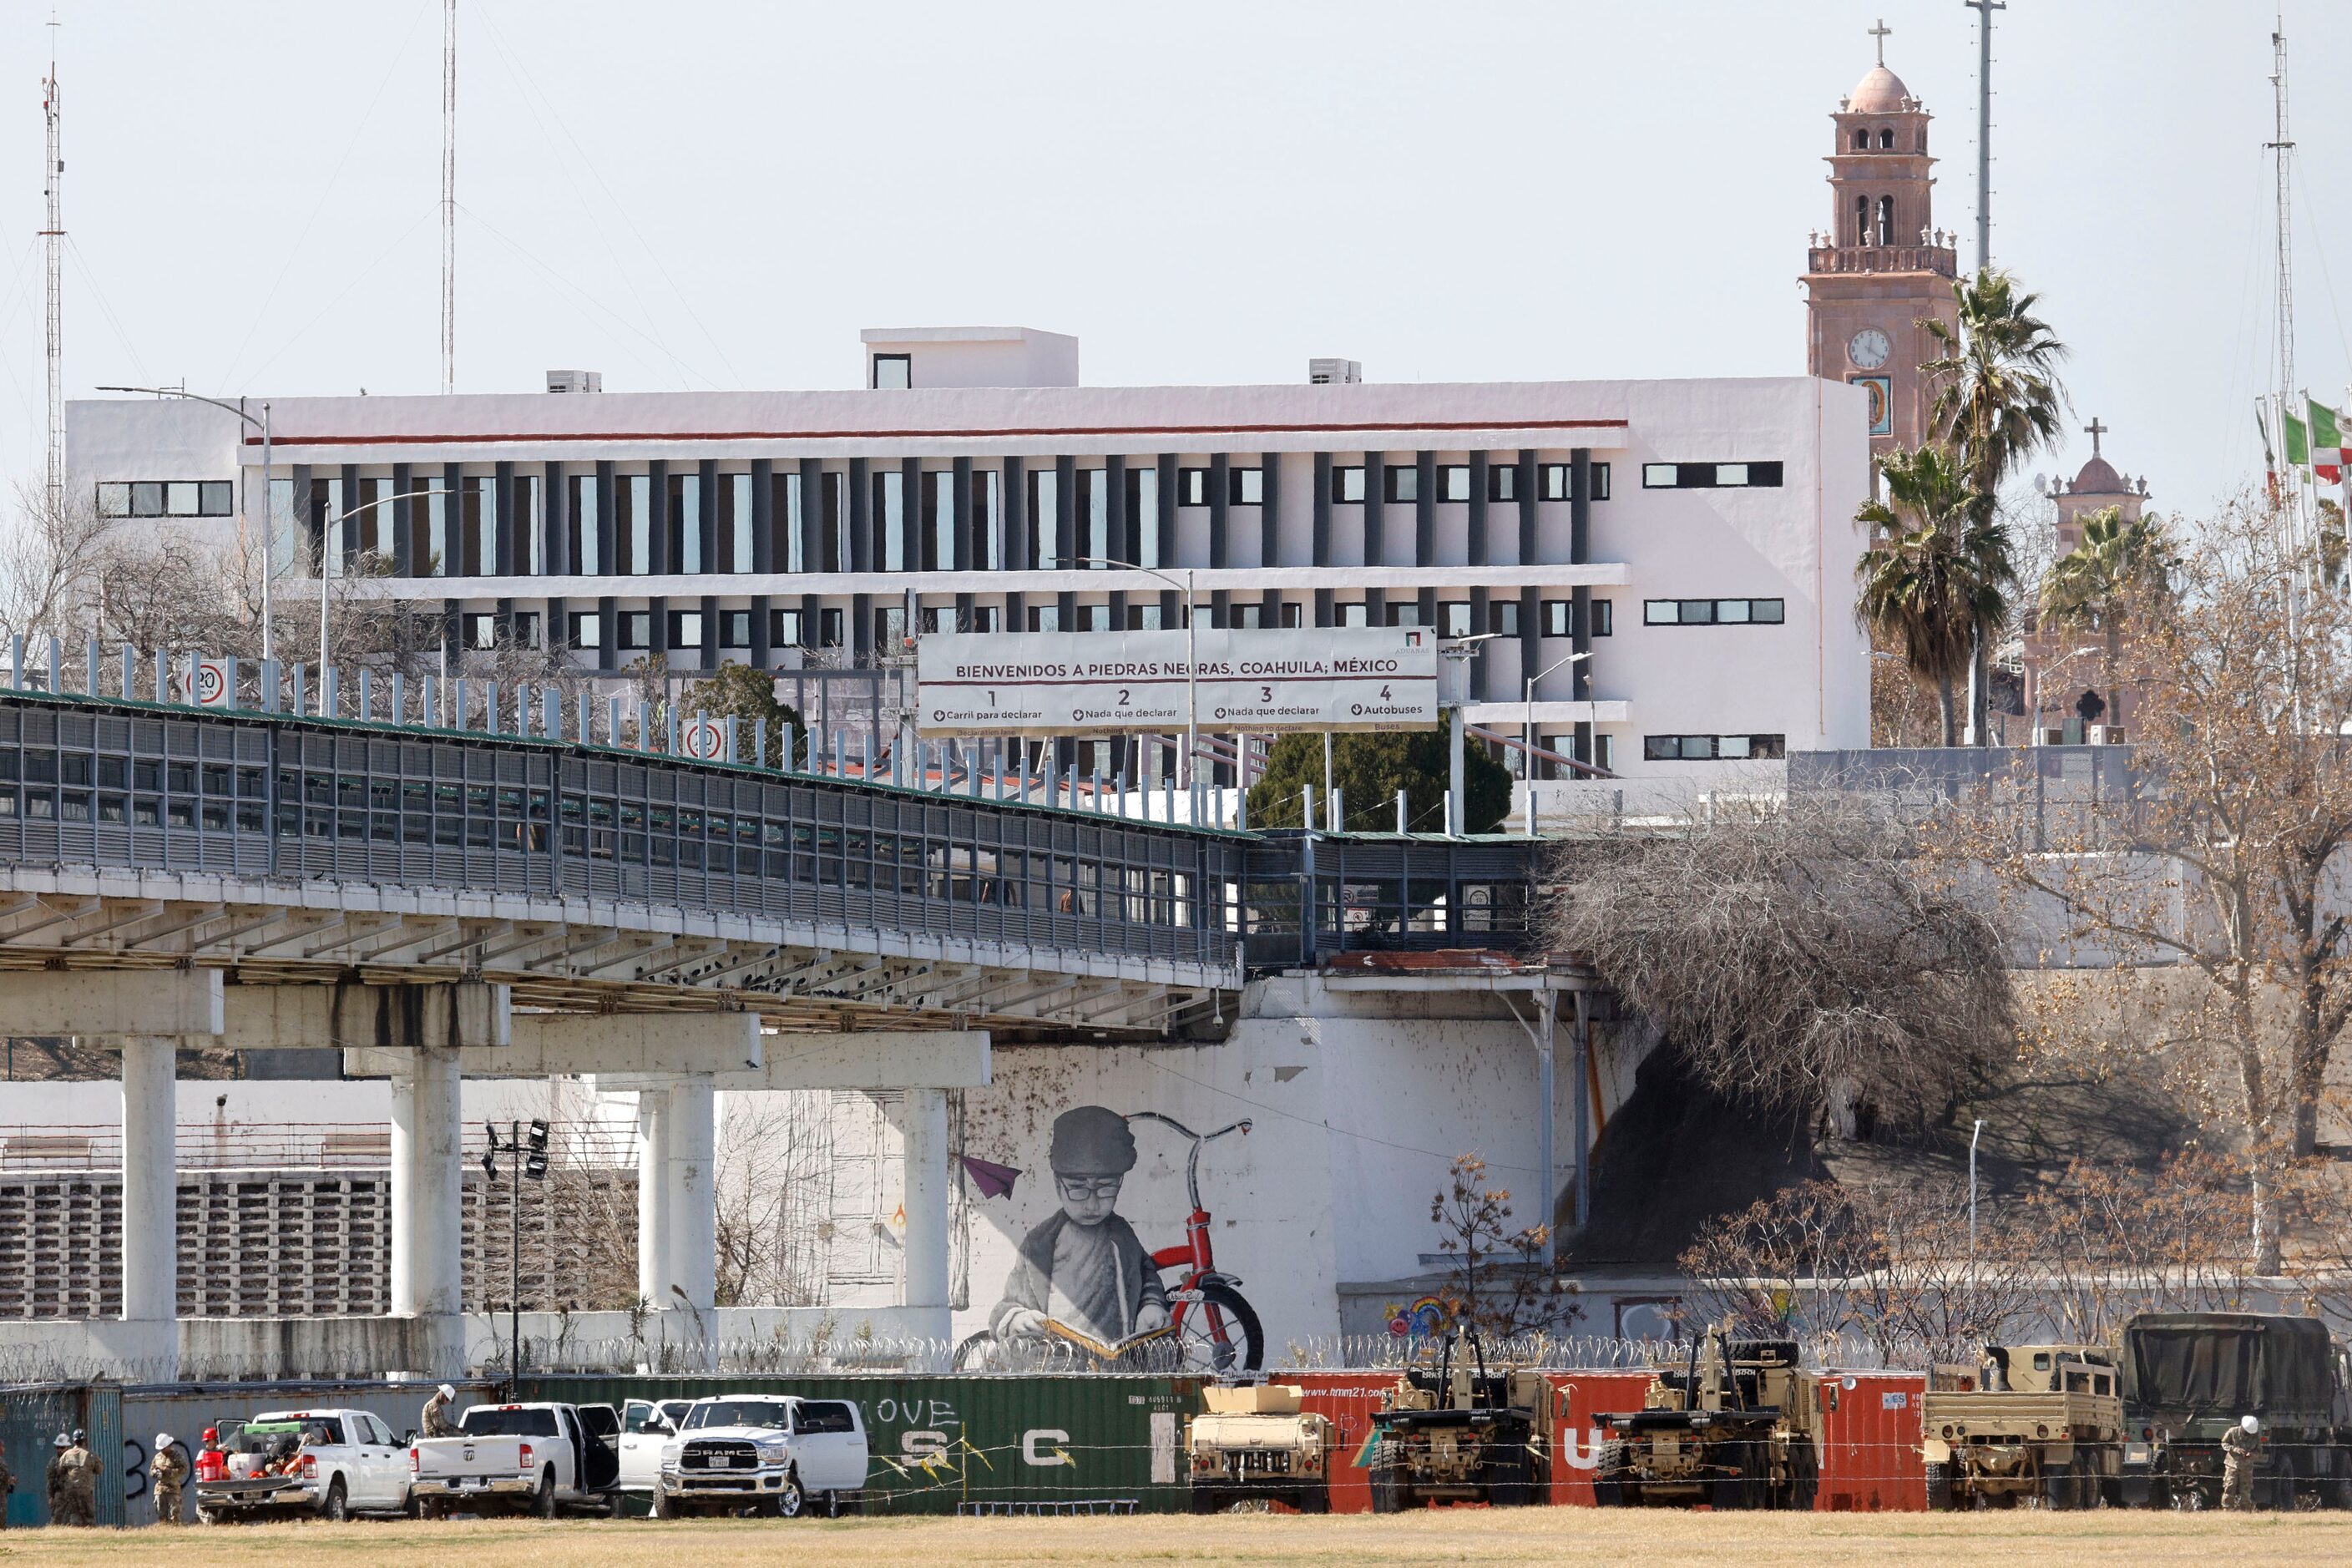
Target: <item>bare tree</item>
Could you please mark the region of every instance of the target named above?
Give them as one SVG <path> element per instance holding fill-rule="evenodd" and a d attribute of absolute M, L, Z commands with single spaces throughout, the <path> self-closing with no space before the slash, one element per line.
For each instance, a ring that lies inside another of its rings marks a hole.
<path fill-rule="evenodd" d="M 1654 1022 L 1702 1080 L 1735 1099 L 1801 1108 L 1864 1100 L 1892 1114 L 1923 1116 L 2009 1046 L 2014 1021 L 2000 940 L 1990 923 L 1920 871 L 1909 826 L 1874 796 L 1793 792 L 1785 803 L 1717 799 L 1673 833 L 1571 847 L 1564 851 L 1549 928 L 1555 945 L 1587 953 L 1612 989 Z"/>
<path fill-rule="evenodd" d="M 2241 1310 L 2250 1303 L 2253 1258 L 2246 1219 L 2251 1199 L 2242 1166 L 2221 1156 L 2192 1149 L 2173 1154 L 2154 1169 L 2074 1161 L 2021 1198 L 2006 1243 L 2029 1263 L 2044 1308 L 2067 1340 L 2087 1343 L 2109 1342 L 2136 1310 Z"/>
<path fill-rule="evenodd" d="M 2243 1140 L 2252 1174 L 2257 1267 L 2273 1272 L 2282 1257 L 2275 1199 L 2295 1163 L 2313 1155 L 2329 1065 L 2352 1009 L 2352 911 L 2343 894 L 2352 814 L 2352 606 L 2270 509 L 2242 504 L 2227 510 L 2187 542 L 2159 606 L 2121 606 L 2117 674 L 2137 694 L 2136 767 L 2143 784 L 2051 810 L 2031 778 L 1969 798 L 1952 816 L 1949 847 L 1959 858 L 1991 867 L 2016 901 L 2012 926 L 2043 922 L 2037 962 L 2050 968 L 2093 964 L 2098 973 L 2042 993 L 2064 1003 L 2034 1019 L 2039 1032 L 2062 1044 L 2095 1033 L 2137 994 L 2161 991 L 2163 1006 L 2143 1012 L 2153 1032 L 2136 1042 L 2145 1061 L 2173 1064 L 2179 1089 L 2195 1108 Z M 2084 994 L 2105 987 L 2112 1006 L 2084 1005 Z"/>
<path fill-rule="evenodd" d="M 1441 1227 L 1440 1251 L 1451 1259 L 1451 1293 L 1481 1332 L 1503 1338 L 1531 1331 L 1559 1331 L 1581 1314 L 1554 1276 L 1540 1266 L 1542 1250 L 1549 1233 L 1548 1226 L 1513 1227 L 1510 1191 L 1487 1185 L 1486 1161 L 1475 1154 L 1463 1154 L 1452 1161 L 1448 1188 L 1433 1196 L 1430 1219 Z"/>
<path fill-rule="evenodd" d="M 719 1305 L 823 1305 L 827 1283 L 825 1241 L 830 1217 L 825 1206 L 832 1144 L 826 1130 L 827 1097 L 819 1091 L 730 1096 L 719 1136 L 714 1189 L 716 1200 L 717 1300 Z"/>

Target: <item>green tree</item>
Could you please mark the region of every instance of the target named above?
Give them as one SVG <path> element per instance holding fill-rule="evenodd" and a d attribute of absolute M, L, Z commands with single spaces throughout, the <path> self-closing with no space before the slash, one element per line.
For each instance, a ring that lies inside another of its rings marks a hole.
<path fill-rule="evenodd" d="M 680 706 L 684 713 L 704 712 L 721 721 L 730 715 L 737 720 L 738 754 L 749 762 L 759 721 L 766 722 L 766 751 L 757 761 L 769 767 L 781 765 L 786 727 L 797 731 L 803 723 L 797 710 L 777 700 L 775 680 L 769 673 L 738 664 L 728 664 L 709 679 L 692 683 L 687 689 Z"/>
<path fill-rule="evenodd" d="M 2110 506 L 2084 518 L 2082 538 L 2074 550 L 2054 563 L 2042 591 L 2041 607 L 2044 620 L 2053 626 L 2110 631 L 2130 604 L 2166 597 L 2170 578 L 2177 566 L 2177 552 L 2162 518 L 2151 514 L 2126 523 L 2119 507 Z"/>
<path fill-rule="evenodd" d="M 2055 369 L 2069 350 L 2034 313 L 2040 296 L 2023 289 L 2007 270 L 1987 268 L 1953 285 L 1957 326 L 1928 317 L 1920 323 L 1941 351 L 1920 368 L 1937 390 L 1931 417 L 1936 433 L 1957 452 L 1973 488 L 1992 507 L 2005 479 L 2032 453 L 2054 440 L 2067 400 Z M 1986 743 L 1985 703 L 1989 649 L 2007 618 L 2007 590 L 2016 578 L 2003 534 L 2001 569 L 1987 578 L 1996 591 L 1981 596 L 1980 605 L 2000 615 L 1979 616 L 1971 628 L 1969 725 L 1978 744 Z"/>
<path fill-rule="evenodd" d="M 1937 691 L 1944 745 L 1957 742 L 1953 682 L 1968 670 L 1981 628 L 2004 625 L 2008 615 L 2006 590 L 2014 578 L 2007 530 L 1964 468 L 1940 447 L 1892 450 L 1880 466 L 1885 498 L 1868 500 L 1856 511 L 1856 521 L 1868 528 L 1870 542 L 1857 563 L 1856 621 L 1879 640 L 1899 647 L 1910 674 Z"/>
<path fill-rule="evenodd" d="M 1446 731 L 1431 731 L 1335 735 L 1331 780 L 1342 793 L 1347 829 L 1358 832 L 1394 831 L 1394 796 L 1401 788 L 1407 793 L 1407 820 L 1413 831 L 1442 832 L 1444 795 L 1449 786 L 1450 763 Z M 1250 820 L 1256 826 L 1301 826 L 1302 793 L 1311 784 L 1318 795 L 1318 826 L 1323 823 L 1323 737 L 1318 733 L 1283 736 L 1271 750 L 1265 772 L 1248 795 Z M 1468 833 L 1494 832 L 1509 811 L 1511 789 L 1510 773 L 1476 743 L 1465 743 L 1464 825 Z"/>

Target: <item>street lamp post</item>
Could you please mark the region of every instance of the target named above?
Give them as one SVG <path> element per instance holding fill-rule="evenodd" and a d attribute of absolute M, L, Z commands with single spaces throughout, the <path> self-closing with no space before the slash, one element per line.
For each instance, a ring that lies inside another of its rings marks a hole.
<path fill-rule="evenodd" d="M 1591 649 L 1570 653 L 1525 679 L 1523 694 L 1523 747 L 1522 757 L 1531 795 L 1534 776 L 1532 704 L 1536 687 L 1542 679 L 1559 668 L 1591 658 Z"/>
<path fill-rule="evenodd" d="M 1198 735 L 1196 631 L 1192 573 L 1189 568 L 1181 582 L 1169 573 L 1131 563 L 1107 558 L 1082 556 L 1072 558 L 1075 565 L 1108 567 L 1140 573 L 1156 578 L 1181 591 L 1183 596 L 1185 628 L 1187 636 L 1187 743 L 1182 770 L 1182 782 L 1189 791 L 1195 780 L 1199 742 Z"/>
<path fill-rule="evenodd" d="M 262 439 L 264 525 L 261 531 L 264 546 L 261 613 L 262 660 L 274 659 L 272 585 L 274 519 L 271 515 L 273 479 L 270 416 L 271 404 L 264 400 L 258 420 L 246 411 L 243 397 L 233 405 L 222 400 L 191 393 L 183 388 L 121 386 L 100 386 L 94 390 L 171 396 L 204 403 L 235 415 L 244 423 L 259 430 Z M 249 531 L 252 526 L 248 505 L 245 522 Z"/>
<path fill-rule="evenodd" d="M 2042 699 L 2047 681 L 2054 673 L 2074 659 L 2086 655 L 2105 653 L 2106 649 L 2101 645 L 2084 645 L 2072 649 L 2048 665 L 2034 670 L 2032 699 L 2030 707 L 2033 727 L 2038 733 L 2041 728 L 2039 721 L 2042 708 Z"/>

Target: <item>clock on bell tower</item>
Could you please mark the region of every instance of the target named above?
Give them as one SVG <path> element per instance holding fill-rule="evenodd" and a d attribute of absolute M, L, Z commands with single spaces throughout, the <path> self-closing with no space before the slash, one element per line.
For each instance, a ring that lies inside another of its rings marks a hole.
<path fill-rule="evenodd" d="M 1873 458 L 1897 445 L 1916 447 L 1928 433 L 1931 397 L 1917 367 L 1938 352 L 1920 321 L 1931 316 L 1952 325 L 1958 320 L 1950 289 L 1957 273 L 1953 237 L 1933 228 L 1931 203 L 1934 159 L 1928 154 L 1929 113 L 1884 62 L 1884 23 L 1871 30 L 1878 42 L 1879 58 L 1832 115 L 1837 143 L 1829 159 L 1833 213 L 1829 229 L 1813 235 L 1803 280 L 1808 291 L 1808 368 L 1811 374 L 1864 385 L 1869 392 Z"/>

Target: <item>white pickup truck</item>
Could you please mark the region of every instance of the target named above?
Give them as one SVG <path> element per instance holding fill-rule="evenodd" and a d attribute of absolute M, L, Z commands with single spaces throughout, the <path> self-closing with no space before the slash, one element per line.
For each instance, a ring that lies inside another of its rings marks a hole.
<path fill-rule="evenodd" d="M 451 1512 L 524 1511 L 552 1519 L 559 1510 L 609 1510 L 619 1476 L 619 1416 L 610 1405 L 524 1403 L 473 1405 L 459 1419 L 461 1436 L 415 1439 L 408 1450 L 408 1489 L 415 1510 L 421 1517 L 440 1517 Z"/>
<path fill-rule="evenodd" d="M 341 1407 L 270 1412 L 216 1423 L 226 1458 L 221 1477 L 195 1479 L 196 1514 L 201 1523 L 215 1524 L 303 1515 L 338 1521 L 358 1514 L 397 1514 L 407 1510 L 408 1466 L 400 1443 L 380 1418 L 366 1411 Z"/>
<path fill-rule="evenodd" d="M 688 1411 L 676 1436 L 662 1446 L 652 1500 L 654 1515 L 666 1518 L 701 1513 L 759 1514 L 798 1518 L 814 1504 L 829 1514 L 856 1510 L 868 1469 L 868 1443 L 859 1410 L 854 1403 L 766 1394 L 741 1394 L 698 1399 Z"/>

